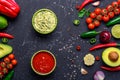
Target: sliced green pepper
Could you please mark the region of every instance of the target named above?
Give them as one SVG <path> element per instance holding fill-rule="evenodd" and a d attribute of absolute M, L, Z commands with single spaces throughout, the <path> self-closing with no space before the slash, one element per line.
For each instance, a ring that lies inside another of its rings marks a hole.
<path fill-rule="evenodd" d="M 113 19 L 108 22 L 107 22 L 106 26 L 111 26 L 117 24 L 119 24 L 120 22 L 120 16 L 118 17 Z"/>
<path fill-rule="evenodd" d="M 90 44 L 95 44 L 96 42 L 96 38 L 92 38 L 91 40 L 90 38 Z"/>
<path fill-rule="evenodd" d="M 79 36 L 82 38 L 92 38 L 98 35 L 100 32 L 94 31 L 95 30 L 92 31 L 84 32 Z"/>
<path fill-rule="evenodd" d="M 4 44 L 8 43 L 8 38 L 2 38 L 2 43 L 6 43 Z"/>

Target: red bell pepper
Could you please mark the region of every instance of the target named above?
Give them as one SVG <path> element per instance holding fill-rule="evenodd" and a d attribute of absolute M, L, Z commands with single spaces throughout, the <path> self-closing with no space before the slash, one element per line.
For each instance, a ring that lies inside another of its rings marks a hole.
<path fill-rule="evenodd" d="M 7 16 L 11 18 L 13 18 L 17 17 L 18 13 L 19 15 L 20 9 L 20 8 L 18 4 L 13 0 L 0 0 L 0 13 Z"/>

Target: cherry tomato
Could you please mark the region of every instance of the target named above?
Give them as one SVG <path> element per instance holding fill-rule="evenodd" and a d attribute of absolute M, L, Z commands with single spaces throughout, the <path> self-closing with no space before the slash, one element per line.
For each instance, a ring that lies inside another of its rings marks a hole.
<path fill-rule="evenodd" d="M 3 68 L 2 67 L 1 65 L 0 67 L 0 72 L 1 72 Z"/>
<path fill-rule="evenodd" d="M 10 63 L 10 60 L 7 56 L 6 58 L 5 56 L 4 61 L 6 64 Z"/>
<path fill-rule="evenodd" d="M 115 16 L 116 15 L 120 14 L 120 10 L 118 8 L 114 9 Z"/>
<path fill-rule="evenodd" d="M 109 21 L 109 17 L 110 16 L 107 15 L 103 16 L 103 20 L 104 22 L 108 22 Z"/>
<path fill-rule="evenodd" d="M 88 29 L 93 30 L 95 27 L 96 26 L 92 23 L 91 23 L 89 24 L 88 25 Z"/>
<path fill-rule="evenodd" d="M 90 15 L 91 18 L 95 18 L 96 16 L 97 15 L 93 12 L 91 12 Z"/>
<path fill-rule="evenodd" d="M 93 21 L 95 22 L 93 22 L 95 26 L 96 27 L 100 26 L 100 21 L 96 20 Z"/>
<path fill-rule="evenodd" d="M 117 1 L 113 1 L 115 2 L 112 2 L 112 6 L 115 8 L 119 8 L 117 7 L 119 6 Z"/>
<path fill-rule="evenodd" d="M 118 4 L 120 4 L 120 0 L 116 0 L 118 1 Z"/>
<path fill-rule="evenodd" d="M 89 17 L 87 19 L 86 17 L 86 21 L 89 25 L 89 23 L 92 23 L 93 19 Z"/>
<path fill-rule="evenodd" d="M 8 64 L 7 65 L 8 70 L 9 69 L 13 69 L 13 65 L 10 63 Z"/>
<path fill-rule="evenodd" d="M 9 54 L 8 56 L 11 60 L 15 58 L 14 54 Z"/>
<path fill-rule="evenodd" d="M 98 14 L 97 15 L 101 13 L 101 9 L 100 8 L 96 8 L 94 12 L 96 13 L 94 14 Z"/>
<path fill-rule="evenodd" d="M 114 12 L 109 12 L 108 14 L 110 18 L 113 18 L 114 16 Z"/>
<path fill-rule="evenodd" d="M 0 65 L 2 68 L 6 67 L 6 63 L 5 62 L 1 62 Z"/>
<path fill-rule="evenodd" d="M 102 15 L 97 15 L 96 19 L 100 21 L 102 20 Z"/>
<path fill-rule="evenodd" d="M 2 72 L 0 72 L 0 78 L 1 80 L 4 76 L 4 73 Z"/>
<path fill-rule="evenodd" d="M 8 69 L 7 68 L 3 68 L 2 72 L 5 74 L 9 73 L 8 72 Z"/>
<path fill-rule="evenodd" d="M 17 60 L 15 59 L 14 59 L 11 61 L 12 65 L 16 65 L 17 64 Z"/>
<path fill-rule="evenodd" d="M 103 14 L 101 15 L 107 15 L 108 12 L 107 9 L 102 9 L 101 13 Z"/>
<path fill-rule="evenodd" d="M 106 9 L 107 9 L 108 12 L 110 12 L 114 10 L 113 6 L 112 5 L 108 5 Z"/>

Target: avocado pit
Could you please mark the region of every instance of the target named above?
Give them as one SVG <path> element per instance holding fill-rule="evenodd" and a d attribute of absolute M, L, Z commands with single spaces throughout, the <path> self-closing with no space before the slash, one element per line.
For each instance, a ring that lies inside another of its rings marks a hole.
<path fill-rule="evenodd" d="M 118 60 L 119 56 L 117 52 L 116 51 L 112 51 L 108 54 L 110 55 L 108 56 L 111 61 L 116 62 Z"/>

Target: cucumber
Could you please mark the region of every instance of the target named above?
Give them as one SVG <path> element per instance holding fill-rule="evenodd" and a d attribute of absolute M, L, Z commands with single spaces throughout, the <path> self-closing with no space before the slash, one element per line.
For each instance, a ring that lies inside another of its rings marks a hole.
<path fill-rule="evenodd" d="M 43 34 L 48 34 L 54 31 L 57 25 L 57 18 L 56 14 L 52 11 L 48 9 L 41 9 L 37 11 L 33 14 L 32 20 L 32 24 L 34 28 L 38 33 Z"/>
<path fill-rule="evenodd" d="M 4 44 L 0 43 L 0 58 L 2 58 L 7 55 L 11 53 L 13 50 L 13 49 L 10 45 L 6 44 Z"/>

